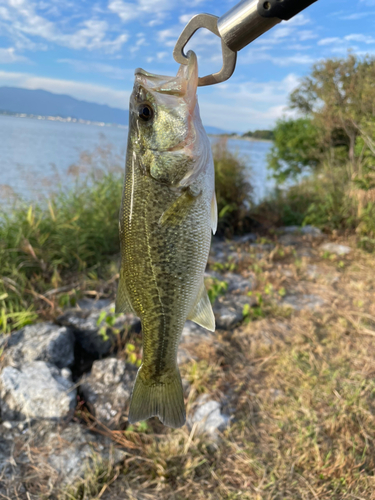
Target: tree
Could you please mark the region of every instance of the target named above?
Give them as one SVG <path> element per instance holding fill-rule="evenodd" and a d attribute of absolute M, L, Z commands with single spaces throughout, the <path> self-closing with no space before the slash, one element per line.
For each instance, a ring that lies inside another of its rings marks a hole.
<path fill-rule="evenodd" d="M 325 140 L 335 146 L 334 141 L 341 137 L 340 141 L 348 143 L 348 155 L 354 173 L 356 170 L 355 146 L 357 137 L 361 135 L 361 129 L 363 122 L 375 116 L 375 58 L 368 56 L 362 59 L 350 53 L 346 59 L 329 59 L 318 63 L 313 66 L 311 75 L 304 78 L 299 86 L 291 95 L 290 99 L 291 107 L 297 109 L 306 115 L 311 116 L 316 126 L 325 131 Z"/>
<path fill-rule="evenodd" d="M 298 119 L 278 120 L 274 132 L 274 143 L 268 156 L 268 167 L 274 172 L 272 176 L 280 182 L 283 182 L 289 178 L 295 178 L 304 171 L 308 167 L 313 170 L 318 167 L 322 154 L 321 145 L 321 131 L 314 125 L 312 120 L 308 118 L 300 118 Z"/>

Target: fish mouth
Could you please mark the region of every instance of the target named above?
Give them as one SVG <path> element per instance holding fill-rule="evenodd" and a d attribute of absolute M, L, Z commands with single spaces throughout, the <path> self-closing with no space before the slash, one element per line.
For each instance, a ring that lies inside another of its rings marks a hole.
<path fill-rule="evenodd" d="M 196 54 L 192 51 L 188 51 L 187 58 L 187 64 L 181 64 L 177 73 L 174 77 L 162 75 L 158 75 L 148 72 L 140 67 L 135 70 L 135 80 L 141 85 L 151 92 L 155 92 L 159 94 L 172 95 L 184 98 L 189 105 L 194 109 L 196 100 L 196 94 L 198 83 L 198 66 Z"/>

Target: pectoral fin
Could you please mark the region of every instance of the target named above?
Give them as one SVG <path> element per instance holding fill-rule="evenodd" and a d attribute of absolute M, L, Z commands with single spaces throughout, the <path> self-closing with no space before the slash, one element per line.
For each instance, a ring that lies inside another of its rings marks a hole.
<path fill-rule="evenodd" d="M 187 319 L 188 319 L 207 329 L 211 331 L 215 331 L 215 320 L 211 304 L 205 287 L 202 281 L 202 285 L 198 295 L 197 300 L 194 306 Z"/>
<path fill-rule="evenodd" d="M 168 225 L 174 226 L 179 224 L 186 216 L 190 210 L 192 205 L 196 199 L 201 193 L 196 193 L 189 188 L 185 189 L 175 202 L 170 205 L 167 209 L 162 215 L 159 220 L 159 224 L 163 226 Z"/>
<path fill-rule="evenodd" d="M 215 234 L 217 229 L 218 219 L 217 207 L 217 203 L 215 191 L 214 190 L 211 202 L 211 226 L 213 234 Z"/>
<path fill-rule="evenodd" d="M 134 315 L 134 311 L 130 303 L 127 290 L 126 288 L 124 278 L 120 277 L 117 293 L 116 298 L 115 311 L 116 315 L 118 313 L 133 313 Z"/>

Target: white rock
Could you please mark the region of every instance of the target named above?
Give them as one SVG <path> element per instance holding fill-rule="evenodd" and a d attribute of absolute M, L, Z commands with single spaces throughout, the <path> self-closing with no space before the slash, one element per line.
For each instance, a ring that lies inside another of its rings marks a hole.
<path fill-rule="evenodd" d="M 71 330 L 65 326 L 61 327 L 50 322 L 45 322 L 27 326 L 19 330 L 4 338 L 0 342 L 0 347 L 4 345 L 4 363 L 18 367 L 34 361 L 41 361 L 50 362 L 60 368 L 69 366 L 74 363 L 74 336 Z"/>
<path fill-rule="evenodd" d="M 337 255 L 344 255 L 349 254 L 352 250 L 350 247 L 330 242 L 329 242 L 320 246 L 321 250 L 336 254 Z"/>
<path fill-rule="evenodd" d="M 201 398 L 200 403 L 189 422 L 190 426 L 196 424 L 196 432 L 199 433 L 208 432 L 212 437 L 216 438 L 218 434 L 218 431 L 223 431 L 228 427 L 230 417 L 221 413 L 221 405 L 219 402 L 212 400 L 207 400 L 207 397 Z"/>
<path fill-rule="evenodd" d="M 130 365 L 123 360 L 115 358 L 107 358 L 102 360 L 98 360 L 93 363 L 91 373 L 84 375 L 80 382 L 80 391 L 85 401 L 98 420 L 102 422 L 107 426 L 111 428 L 117 428 L 123 414 L 126 404 L 129 399 L 136 375 L 137 371 L 136 367 Z"/>
<path fill-rule="evenodd" d="M 41 361 L 36 361 L 26 365 L 19 369 L 9 366 L 5 367 L 0 376 L 0 405 L 2 418 L 6 420 L 42 419 L 57 420 L 67 417 L 70 412 L 74 409 L 76 402 L 76 391 L 71 382 L 62 376 L 60 370 L 54 366 Z"/>

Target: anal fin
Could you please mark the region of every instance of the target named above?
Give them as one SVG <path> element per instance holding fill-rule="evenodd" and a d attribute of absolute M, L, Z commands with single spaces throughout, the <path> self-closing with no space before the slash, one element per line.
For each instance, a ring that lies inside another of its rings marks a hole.
<path fill-rule="evenodd" d="M 204 284 L 202 280 L 202 284 L 196 302 L 187 318 L 210 331 L 215 332 L 215 320 L 211 304 Z"/>

